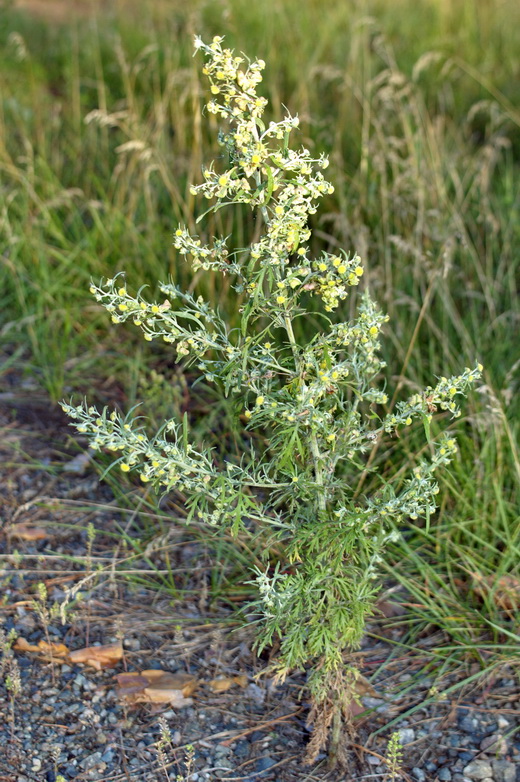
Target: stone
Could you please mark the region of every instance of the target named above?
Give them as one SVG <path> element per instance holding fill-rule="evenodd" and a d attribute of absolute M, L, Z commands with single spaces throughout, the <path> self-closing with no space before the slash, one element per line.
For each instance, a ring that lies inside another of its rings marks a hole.
<path fill-rule="evenodd" d="M 465 776 L 472 780 L 483 780 L 493 775 L 492 767 L 488 761 L 478 759 L 469 763 L 463 770 Z"/>
<path fill-rule="evenodd" d="M 421 768 L 415 767 L 412 770 L 412 774 L 415 779 L 419 782 L 426 782 L 426 774 Z"/>
<path fill-rule="evenodd" d="M 401 728 L 398 732 L 399 740 L 402 745 L 409 744 L 415 740 L 415 731 L 410 728 Z"/>
<path fill-rule="evenodd" d="M 501 715 L 500 715 L 497 720 L 497 724 L 499 729 L 503 730 L 509 727 L 510 723 L 506 718 Z"/>
<path fill-rule="evenodd" d="M 507 743 L 501 734 L 495 733 L 482 739 L 479 746 L 482 751 L 488 751 L 494 755 L 504 755 L 507 751 Z"/>
<path fill-rule="evenodd" d="M 226 756 L 232 752 L 232 748 L 223 744 L 217 744 L 214 750 L 216 756 Z"/>
<path fill-rule="evenodd" d="M 452 778 L 452 776 L 451 772 L 448 767 L 444 767 L 440 769 L 439 769 L 437 773 L 437 776 L 440 781 L 441 782 L 451 782 Z"/>
<path fill-rule="evenodd" d="M 236 742 L 234 749 L 234 753 L 237 758 L 242 759 L 248 757 L 250 753 L 251 746 L 248 740 L 240 740 Z"/>
<path fill-rule="evenodd" d="M 516 765 L 506 760 L 496 759 L 491 761 L 493 771 L 493 775 L 495 782 L 515 782 L 516 778 Z"/>
<path fill-rule="evenodd" d="M 81 767 L 86 770 L 90 769 L 100 763 L 102 756 L 102 752 L 95 752 L 84 759 L 80 763 Z"/>
<path fill-rule="evenodd" d="M 458 725 L 461 730 L 467 733 L 473 733 L 477 729 L 478 725 L 478 721 L 473 717 L 467 715 L 458 721 Z"/>
<path fill-rule="evenodd" d="M 258 759 L 255 765 L 255 772 L 260 774 L 258 775 L 263 777 L 263 772 L 265 772 L 273 766 L 276 765 L 276 761 L 268 756 L 263 756 Z"/>

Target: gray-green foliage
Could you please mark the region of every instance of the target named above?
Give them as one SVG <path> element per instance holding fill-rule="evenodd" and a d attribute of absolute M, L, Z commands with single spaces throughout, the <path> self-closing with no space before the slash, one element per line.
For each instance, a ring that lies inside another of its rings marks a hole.
<path fill-rule="evenodd" d="M 193 365 L 227 395 L 235 395 L 246 428 L 268 437 L 264 448 L 245 447 L 241 461 L 217 467 L 210 452 L 198 451 L 190 443 L 187 421 L 170 420 L 151 438 L 138 418 L 64 403 L 78 430 L 89 435 L 93 447 L 118 453 L 121 471 L 134 472 L 163 492 L 180 489 L 188 496 L 189 516 L 238 531 L 247 518 L 263 525 L 284 543 L 288 561 L 255 573 L 263 619 L 257 642 L 261 649 L 279 637 L 278 675 L 283 678 L 288 670 L 311 665 L 310 687 L 317 702 L 328 699 L 331 683 L 343 664 L 344 652 L 359 646 L 366 618 L 374 611 L 379 566 L 386 546 L 406 517 L 428 519 L 435 508 L 436 469 L 449 463 L 457 450 L 455 440 L 447 434 L 430 443 L 430 422 L 436 409 L 458 416 L 455 398 L 480 376 L 480 364 L 389 407 L 378 351 L 380 332 L 387 318 L 364 292 L 355 321 L 338 323 L 331 315 L 364 275 L 360 257 L 325 252 L 312 259 L 307 243 L 310 237 L 309 217 L 316 212 L 318 200 L 333 190 L 322 174 L 328 163 L 324 155 L 315 160 L 305 148 L 293 150 L 288 142 L 299 121 L 292 116 L 267 124 L 261 120 L 267 101 L 256 93 L 264 63 L 235 56 L 217 36 L 209 46 L 197 38 L 195 47 L 207 56 L 204 72 L 209 78 L 211 99 L 206 108 L 225 122 L 220 138 L 229 162 L 228 170 L 205 169 L 202 183 L 192 189 L 211 201 L 210 212 L 232 204 L 244 204 L 256 212 L 261 229 L 247 248 L 230 249 L 221 237 L 207 246 L 181 226 L 175 233 L 174 245 L 195 269 L 230 275 L 242 302 L 240 328 L 231 329 L 210 304 L 168 282 L 159 286 L 166 299 L 149 303 L 141 290 L 131 296 L 121 276 L 91 286 L 91 292 L 118 324 L 131 319 L 148 341 L 161 340 L 174 345 L 179 361 Z M 381 482 L 380 489 L 366 498 L 355 491 L 366 466 L 366 456 L 382 438 L 406 429 L 416 420 L 424 422 L 427 458 L 418 458 L 409 476 Z M 310 341 L 298 343 L 293 324 L 308 313 L 310 297 L 321 297 L 324 311 Z"/>

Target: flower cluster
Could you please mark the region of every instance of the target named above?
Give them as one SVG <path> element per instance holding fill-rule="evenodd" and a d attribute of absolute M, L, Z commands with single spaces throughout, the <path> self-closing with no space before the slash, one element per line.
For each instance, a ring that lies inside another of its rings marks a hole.
<path fill-rule="evenodd" d="M 401 425 L 410 425 L 415 417 L 419 417 L 431 421 L 434 413 L 438 410 L 450 412 L 453 418 L 459 417 L 461 411 L 455 401 L 457 395 L 466 394 L 472 384 L 481 377 L 483 366 L 479 363 L 472 369 L 466 367 L 462 374 L 448 378 L 442 377 L 435 387 L 428 387 L 420 394 L 414 394 L 407 401 L 399 402 L 396 406 L 395 412 L 387 416 L 384 423 L 385 432 L 391 432 Z"/>
<path fill-rule="evenodd" d="M 359 255 L 351 259 L 346 256 L 330 255 L 325 252 L 321 258 L 313 262 L 313 267 L 316 273 L 316 281 L 317 291 L 324 301 L 325 310 L 329 312 L 336 308 L 342 300 L 346 299 L 348 286 L 355 286 L 359 284 L 360 279 L 364 272 Z"/>

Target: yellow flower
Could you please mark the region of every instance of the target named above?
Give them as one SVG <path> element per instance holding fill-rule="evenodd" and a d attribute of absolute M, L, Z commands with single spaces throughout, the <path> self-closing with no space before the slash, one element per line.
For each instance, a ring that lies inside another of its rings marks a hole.
<path fill-rule="evenodd" d="M 282 304 L 285 303 L 287 297 L 280 295 L 276 297 L 276 301 L 278 304 Z"/>
<path fill-rule="evenodd" d="M 123 287 L 118 290 L 118 295 L 121 296 L 125 296 L 127 293 L 126 288 Z"/>
<path fill-rule="evenodd" d="M 363 275 L 364 271 L 363 267 L 359 266 L 357 266 L 354 271 L 356 276 L 360 277 Z"/>
<path fill-rule="evenodd" d="M 124 472 L 128 472 L 130 470 L 130 466 L 126 463 L 121 463 L 120 465 L 120 469 Z"/>
<path fill-rule="evenodd" d="M 372 326 L 369 330 L 369 332 L 371 335 L 375 335 L 378 333 L 378 329 L 376 326 Z"/>
<path fill-rule="evenodd" d="M 264 403 L 265 399 L 265 397 L 260 395 L 260 396 L 257 397 L 256 401 L 256 405 L 260 406 L 261 405 Z"/>

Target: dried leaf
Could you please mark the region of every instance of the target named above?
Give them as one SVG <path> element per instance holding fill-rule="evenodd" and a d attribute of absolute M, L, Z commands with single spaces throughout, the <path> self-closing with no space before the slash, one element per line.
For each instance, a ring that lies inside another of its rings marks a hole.
<path fill-rule="evenodd" d="M 187 697 L 194 693 L 197 688 L 198 684 L 197 680 L 192 676 L 183 672 L 173 673 L 155 669 L 141 671 L 141 675 L 146 677 L 151 686 L 164 686 L 181 691 L 183 696 Z"/>
<path fill-rule="evenodd" d="M 35 541 L 47 539 L 49 535 L 48 531 L 42 527 L 35 527 L 23 524 L 15 524 L 10 528 L 8 533 L 10 537 L 13 537 L 22 540 L 31 541 Z"/>
<path fill-rule="evenodd" d="M 123 673 L 116 676 L 118 687 L 118 694 L 119 696 L 128 700 L 132 700 L 134 695 L 142 693 L 149 683 L 148 680 L 137 672 L 132 672 L 130 673 Z"/>
<path fill-rule="evenodd" d="M 105 668 L 113 667 L 123 658 L 123 650 L 121 641 L 116 643 L 100 646 L 92 646 L 70 652 L 69 658 L 72 663 L 82 663 L 89 665 L 97 670 L 101 670 Z"/>
<path fill-rule="evenodd" d="M 358 673 L 355 683 L 354 687 L 356 694 L 362 697 L 368 695 L 372 697 L 379 697 L 377 692 L 369 681 L 365 677 Z"/>
<path fill-rule="evenodd" d="M 209 682 L 209 686 L 213 692 L 225 692 L 233 686 L 237 685 L 243 688 L 247 686 L 247 675 L 239 675 L 241 676 L 225 677 L 220 677 Z"/>
<path fill-rule="evenodd" d="M 58 659 L 64 662 L 69 654 L 69 650 L 67 646 L 61 643 L 54 642 L 48 643 L 46 641 L 40 640 L 37 645 L 30 644 L 27 640 L 22 637 L 18 637 L 13 647 L 15 650 L 25 652 L 35 652 L 41 654 L 47 659 L 55 660 Z"/>
<path fill-rule="evenodd" d="M 162 704 L 167 703 L 177 708 L 189 705 L 193 702 L 188 696 L 192 694 L 197 687 L 197 680 L 192 676 L 182 673 L 172 673 L 154 669 L 126 674 L 121 674 L 117 676 L 119 696 L 134 704 L 141 703 Z"/>
<path fill-rule="evenodd" d="M 473 581 L 473 592 L 483 600 L 491 599 L 500 610 L 509 611 L 516 611 L 520 606 L 520 581 L 511 575 L 505 575 L 498 577 L 492 575 L 484 576 L 479 573 L 472 573 Z"/>

